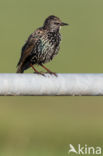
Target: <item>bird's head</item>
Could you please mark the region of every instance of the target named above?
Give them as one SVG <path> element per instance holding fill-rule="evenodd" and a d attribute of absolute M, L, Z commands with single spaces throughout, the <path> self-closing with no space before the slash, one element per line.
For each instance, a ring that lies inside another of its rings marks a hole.
<path fill-rule="evenodd" d="M 44 23 L 43 28 L 48 30 L 52 32 L 54 31 L 58 31 L 59 30 L 61 26 L 65 26 L 69 24 L 63 22 L 57 17 L 53 15 L 52 15 L 50 16 L 46 19 Z"/>

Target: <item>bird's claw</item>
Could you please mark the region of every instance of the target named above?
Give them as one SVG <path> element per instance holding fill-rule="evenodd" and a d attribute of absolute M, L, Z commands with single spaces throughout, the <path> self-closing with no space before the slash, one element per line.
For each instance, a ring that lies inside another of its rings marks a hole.
<path fill-rule="evenodd" d="M 53 75 L 57 77 L 57 74 L 53 72 L 46 72 L 49 74 Z"/>
<path fill-rule="evenodd" d="M 43 76 L 46 76 L 44 75 L 46 74 L 42 72 L 34 72 L 35 74 L 39 74 Z M 48 74 L 49 74 L 53 75 L 57 77 L 57 74 L 53 72 L 45 72 Z"/>
<path fill-rule="evenodd" d="M 38 74 L 44 76 L 46 75 L 42 72 L 35 72 L 33 73 Z"/>

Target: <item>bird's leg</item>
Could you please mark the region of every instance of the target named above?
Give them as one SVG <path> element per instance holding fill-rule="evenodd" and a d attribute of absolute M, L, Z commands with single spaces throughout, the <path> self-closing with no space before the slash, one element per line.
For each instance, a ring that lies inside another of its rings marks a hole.
<path fill-rule="evenodd" d="M 49 74 L 53 74 L 53 75 L 57 76 L 57 74 L 51 71 L 46 67 L 42 64 L 39 65 L 44 68 Z"/>
<path fill-rule="evenodd" d="M 35 72 L 35 73 L 40 74 L 44 76 L 44 74 L 36 70 L 32 64 L 30 64 L 30 65 Z"/>

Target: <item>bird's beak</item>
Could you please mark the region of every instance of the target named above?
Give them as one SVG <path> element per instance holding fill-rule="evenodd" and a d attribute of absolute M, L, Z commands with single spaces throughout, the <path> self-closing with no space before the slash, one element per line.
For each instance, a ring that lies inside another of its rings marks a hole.
<path fill-rule="evenodd" d="M 70 24 L 64 23 L 63 22 L 59 25 L 64 26 L 66 26 Z"/>

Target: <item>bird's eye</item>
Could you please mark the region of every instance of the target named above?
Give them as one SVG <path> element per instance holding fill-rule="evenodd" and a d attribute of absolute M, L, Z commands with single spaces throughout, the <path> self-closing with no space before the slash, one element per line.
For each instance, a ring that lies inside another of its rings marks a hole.
<path fill-rule="evenodd" d="M 54 24 L 59 25 L 60 23 L 55 22 Z"/>

